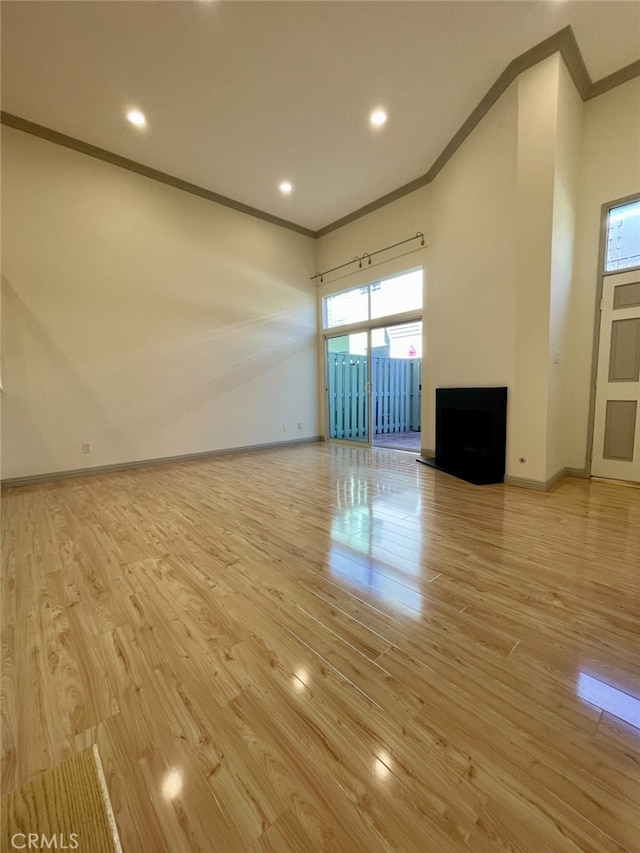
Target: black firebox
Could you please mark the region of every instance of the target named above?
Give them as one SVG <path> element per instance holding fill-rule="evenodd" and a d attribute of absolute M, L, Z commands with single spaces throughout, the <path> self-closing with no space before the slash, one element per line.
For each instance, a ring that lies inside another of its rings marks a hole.
<path fill-rule="evenodd" d="M 472 387 L 468 388 L 436 388 L 436 454 L 434 459 L 421 458 L 417 460 L 477 485 L 503 482 L 505 467 L 507 387 Z"/>

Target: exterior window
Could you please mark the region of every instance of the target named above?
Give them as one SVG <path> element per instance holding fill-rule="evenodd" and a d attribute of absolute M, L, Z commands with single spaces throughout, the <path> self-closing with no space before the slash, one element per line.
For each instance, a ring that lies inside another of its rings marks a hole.
<path fill-rule="evenodd" d="M 419 269 L 363 286 L 324 297 L 324 328 L 332 328 L 364 322 L 369 320 L 422 309 L 423 271 Z"/>
<path fill-rule="evenodd" d="M 368 320 L 368 286 L 367 286 L 331 295 L 325 299 L 325 327 L 329 328 L 361 322 Z"/>
<path fill-rule="evenodd" d="M 386 316 L 422 308 L 422 270 L 412 271 L 412 272 L 376 283 L 371 286 L 371 318 L 375 319 Z"/>
<path fill-rule="evenodd" d="M 605 272 L 613 272 L 640 265 L 640 199 L 629 203 L 611 208 L 608 215 L 606 249 Z"/>

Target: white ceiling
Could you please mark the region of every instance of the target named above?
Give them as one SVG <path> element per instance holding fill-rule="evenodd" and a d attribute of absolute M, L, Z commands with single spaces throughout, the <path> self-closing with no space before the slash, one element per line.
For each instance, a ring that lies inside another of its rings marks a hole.
<path fill-rule="evenodd" d="M 640 3 L 603 0 L 596 2 L 530 2 L 526 0 L 331 2 L 244 2 L 232 0 L 143 0 L 136 2 L 10 0 L 2 3 L 2 110 L 100 147 L 315 231 L 427 172 L 446 144 L 511 60 L 570 23 L 593 81 L 640 59 Z M 125 121 L 124 112 L 134 105 L 145 112 L 149 126 L 138 132 Z M 367 124 L 370 110 L 383 105 L 389 113 L 388 125 L 375 133 Z M 285 177 L 295 185 L 291 197 L 282 197 L 276 187 Z"/>

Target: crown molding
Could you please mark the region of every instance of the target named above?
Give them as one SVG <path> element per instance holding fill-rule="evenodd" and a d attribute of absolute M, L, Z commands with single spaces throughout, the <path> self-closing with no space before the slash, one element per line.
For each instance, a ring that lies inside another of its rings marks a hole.
<path fill-rule="evenodd" d="M 587 97 L 583 100 L 589 100 L 605 93 L 610 90 L 631 80 L 640 76 L 640 59 L 599 80 L 591 84 Z"/>
<path fill-rule="evenodd" d="M 2 111 L 0 115 L 0 122 L 5 125 L 111 164 L 159 182 L 265 221 L 310 237 L 316 238 L 315 232 L 298 224 L 278 217 L 181 179 L 80 140 L 6 112 Z"/>

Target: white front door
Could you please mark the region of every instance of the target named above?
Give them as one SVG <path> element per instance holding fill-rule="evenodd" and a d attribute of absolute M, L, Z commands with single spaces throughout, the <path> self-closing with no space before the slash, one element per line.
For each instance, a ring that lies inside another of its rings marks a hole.
<path fill-rule="evenodd" d="M 636 269 L 604 276 L 598 361 L 592 464 L 592 476 L 628 481 L 640 482 L 640 270 Z"/>

